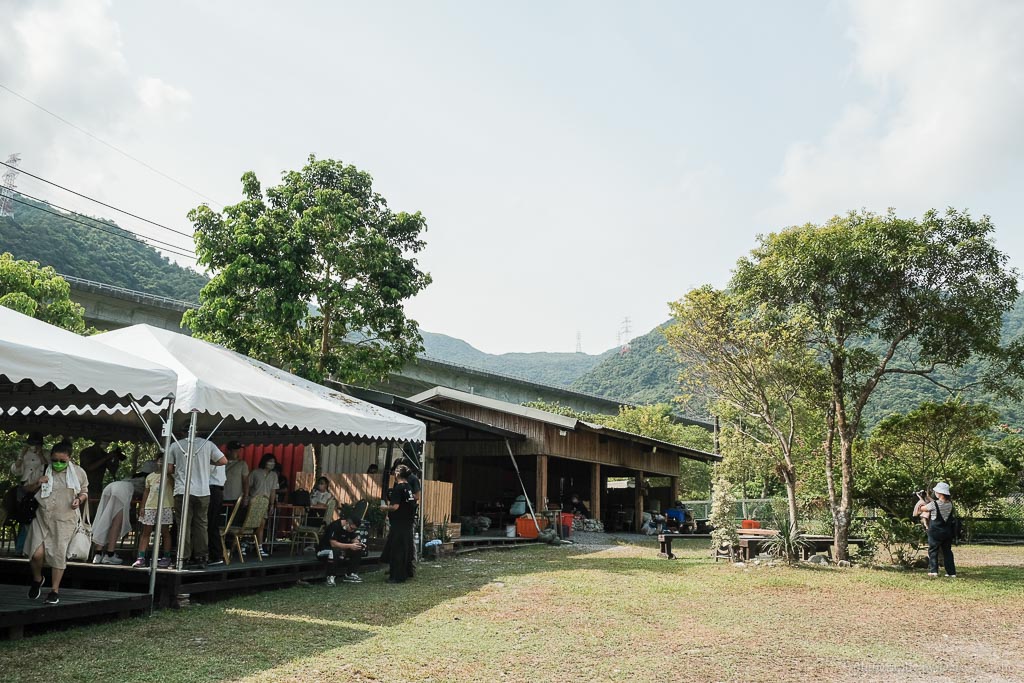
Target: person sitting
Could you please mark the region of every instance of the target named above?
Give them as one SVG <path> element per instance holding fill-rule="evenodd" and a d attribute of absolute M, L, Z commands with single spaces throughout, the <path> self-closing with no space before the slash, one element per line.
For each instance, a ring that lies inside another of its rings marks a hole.
<path fill-rule="evenodd" d="M 336 576 L 343 571 L 342 581 L 348 583 L 358 583 L 362 581 L 356 571 L 365 552 L 366 548 L 358 534 L 360 520 L 355 517 L 344 517 L 328 524 L 320 540 L 319 559 L 328 561 L 326 585 L 331 586 L 336 585 Z"/>
<path fill-rule="evenodd" d="M 689 515 L 689 512 L 681 500 L 677 500 L 672 508 L 668 509 L 665 514 L 666 518 L 666 527 L 681 532 L 686 528 Z"/>
<path fill-rule="evenodd" d="M 579 494 L 572 494 L 570 498 L 563 506 L 563 511 L 582 516 L 586 518 L 590 518 L 590 512 L 580 499 Z"/>

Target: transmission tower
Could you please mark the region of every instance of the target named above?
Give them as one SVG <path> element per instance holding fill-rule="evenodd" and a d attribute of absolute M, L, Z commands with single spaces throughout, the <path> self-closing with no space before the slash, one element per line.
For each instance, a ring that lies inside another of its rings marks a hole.
<path fill-rule="evenodd" d="M 577 331 L 576 336 L 576 353 L 582 353 L 582 337 L 581 332 Z"/>
<path fill-rule="evenodd" d="M 631 319 L 627 316 L 623 321 L 618 332 L 618 342 L 620 355 L 625 355 L 631 351 L 630 341 L 631 327 Z"/>
<path fill-rule="evenodd" d="M 2 185 L 0 185 L 0 217 L 8 217 L 13 216 L 13 197 L 16 186 L 16 179 L 19 173 L 17 167 L 20 163 L 21 157 L 20 153 L 14 153 L 9 156 L 6 161 L 9 166 L 4 167 L 5 171 L 2 177 Z"/>

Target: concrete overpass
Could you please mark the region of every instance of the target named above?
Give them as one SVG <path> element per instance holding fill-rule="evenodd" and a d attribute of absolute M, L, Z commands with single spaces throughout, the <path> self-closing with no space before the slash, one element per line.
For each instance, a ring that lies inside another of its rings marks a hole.
<path fill-rule="evenodd" d="M 599 396 L 571 391 L 567 389 L 451 363 L 436 358 L 420 357 L 382 382 L 366 387 L 404 397 L 408 397 L 437 386 L 443 386 L 473 394 L 517 404 L 534 401 L 556 403 L 580 411 L 604 414 L 617 414 L 619 406 L 628 404 Z M 70 276 L 61 275 L 71 284 L 71 298 L 84 307 L 86 323 L 101 330 L 117 329 L 137 324 L 145 324 L 188 334 L 189 330 L 181 328 L 181 319 L 186 310 L 197 308 L 198 304 L 145 293 Z M 684 424 L 696 424 L 711 430 L 711 423 L 680 417 Z"/>

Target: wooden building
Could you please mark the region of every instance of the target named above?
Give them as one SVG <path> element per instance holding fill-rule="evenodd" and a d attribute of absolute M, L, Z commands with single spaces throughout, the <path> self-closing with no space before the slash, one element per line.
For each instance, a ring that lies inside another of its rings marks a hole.
<path fill-rule="evenodd" d="M 677 496 L 680 470 L 679 457 L 708 462 L 720 461 L 719 456 L 560 415 L 437 386 L 407 400 L 497 429 L 484 441 L 468 431 L 459 438 L 427 442 L 424 461 L 426 478 L 447 481 L 453 484 L 452 517 L 500 512 L 510 501 L 523 492 L 520 477 L 534 506 L 541 509 L 557 506 L 576 493 L 594 516 L 613 528 L 634 528 L 645 510 L 665 510 Z M 632 486 L 608 488 L 609 478 L 632 481 Z M 667 484 L 657 488 L 649 486 L 650 479 L 660 479 Z M 519 438 L 493 438 L 498 432 Z"/>

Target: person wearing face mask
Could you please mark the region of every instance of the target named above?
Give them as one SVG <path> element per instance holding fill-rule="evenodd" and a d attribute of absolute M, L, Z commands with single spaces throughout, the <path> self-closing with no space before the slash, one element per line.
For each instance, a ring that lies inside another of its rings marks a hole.
<path fill-rule="evenodd" d="M 52 587 L 45 599 L 46 604 L 55 605 L 59 603 L 60 586 L 67 564 L 67 554 L 68 546 L 76 530 L 81 506 L 88 502 L 88 478 L 84 469 L 70 462 L 72 448 L 69 442 L 61 442 L 53 447 L 50 454 L 50 461 L 44 473 L 33 482 L 26 485 L 27 489 L 34 494 L 39 503 L 36 516 L 32 523 L 25 547 L 26 554 L 30 559 L 32 579 L 28 593 L 30 599 L 37 599 L 41 596 L 44 579 L 41 571 L 44 565 L 51 567 Z"/>
<path fill-rule="evenodd" d="M 276 499 L 279 482 L 277 473 L 275 469 L 277 463 L 273 453 L 267 452 L 262 457 L 259 464 L 259 468 L 252 471 L 249 476 L 249 497 L 267 496 L 272 508 Z M 256 552 L 261 552 L 264 556 L 269 555 L 270 549 L 265 543 L 265 536 L 266 520 L 270 515 L 269 509 L 267 516 L 257 530 L 257 538 L 260 544 Z"/>
<path fill-rule="evenodd" d="M 18 507 L 17 516 L 19 520 L 19 532 L 16 539 L 15 552 L 20 555 L 23 551 L 31 523 L 31 517 L 35 514 L 36 502 L 33 494 L 25 486 L 36 481 L 45 473 L 49 460 L 43 451 L 43 437 L 42 433 L 34 432 L 28 438 L 25 447 L 11 466 L 11 473 L 16 479 L 18 483 L 15 500 Z"/>

